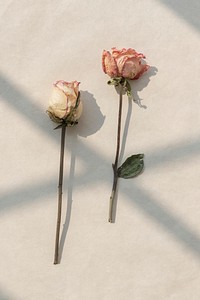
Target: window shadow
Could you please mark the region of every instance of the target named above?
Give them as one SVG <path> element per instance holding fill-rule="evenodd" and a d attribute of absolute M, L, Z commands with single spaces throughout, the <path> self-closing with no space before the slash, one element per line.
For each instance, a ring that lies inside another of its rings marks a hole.
<path fill-rule="evenodd" d="M 8 292 L 6 292 L 1 289 L 0 290 L 0 300 L 21 300 L 18 298 L 19 299 L 13 298 L 10 294 L 9 296 Z"/>
<path fill-rule="evenodd" d="M 134 206 L 137 206 L 138 209 L 155 223 L 160 227 L 157 228 L 163 229 L 173 237 L 175 241 L 179 242 L 183 246 L 185 247 L 191 252 L 200 260 L 200 237 L 186 224 L 171 212 L 168 208 L 163 206 L 160 202 L 156 201 L 155 196 L 153 199 L 146 190 L 139 188 L 136 184 L 132 183 L 133 189 L 128 188 L 122 191 L 129 197 L 129 199 Z"/>
<path fill-rule="evenodd" d="M 196 29 L 199 30 L 200 30 L 200 1 L 198 0 L 189 0 L 191 1 L 185 0 L 159 0 L 160 2 L 164 4 L 171 9 L 179 16 L 185 20 Z"/>
<path fill-rule="evenodd" d="M 130 200 L 132 204 L 137 206 L 144 214 L 161 226 L 159 227 L 171 234 L 176 241 L 183 245 L 199 258 L 200 256 L 200 238 L 188 225 L 180 220 L 167 208 L 163 206 L 156 200 L 149 195 L 144 189 L 139 187 L 133 180 L 132 183 L 126 191 L 123 190 L 122 181 L 120 183 L 120 189 Z M 76 148 L 76 135 L 71 142 L 65 146 L 69 150 L 74 149 L 75 153 L 71 158 L 71 163 L 69 180 L 66 182 L 69 186 L 68 195 L 69 205 L 66 213 L 65 228 L 63 232 L 62 242 L 63 247 L 69 225 L 69 222 L 71 214 L 73 185 L 76 184 L 76 187 L 87 184 L 88 185 L 95 182 L 105 182 L 106 176 L 102 176 L 102 173 L 106 174 L 111 164 L 103 156 L 95 152 L 80 140 Z M 0 76 L 0 86 L 2 89 L 1 95 L 12 107 L 18 111 L 37 127 L 53 139 L 60 142 L 60 134 L 55 134 L 46 126 L 44 126 L 44 120 L 41 120 L 41 108 L 36 106 L 30 97 L 28 97 L 14 85 L 6 79 Z M 1 196 L 0 200 L 1 206 L 1 210 L 4 214 L 7 209 L 18 207 L 23 204 L 27 205 L 29 201 L 36 201 L 45 196 L 55 192 L 57 180 L 53 175 L 53 178 L 43 182 L 16 190 Z M 186 160 L 190 161 L 191 154 L 196 155 L 200 155 L 199 142 L 199 138 L 192 140 L 173 145 L 169 145 L 169 149 L 157 149 L 151 154 L 147 154 L 146 158 L 148 167 L 153 168 L 158 167 L 164 163 L 170 163 L 177 159 L 179 160 L 183 159 L 186 164 Z M 83 174 L 76 176 L 76 181 L 74 178 L 75 160 L 78 157 L 85 162 L 86 167 Z M 96 132 L 103 123 L 105 117 L 101 116 L 92 132 L 88 131 L 80 133 L 83 137 Z M 33 118 L 32 113 L 33 108 L 39 115 L 37 118 Z M 84 94 L 88 97 L 88 105 L 93 97 L 88 95 L 88 92 Z M 95 113 L 95 106 L 90 105 L 91 109 L 91 113 Z M 123 143 L 125 144 L 126 135 Z M 72 136 L 75 133 L 71 131 Z M 105 199 L 107 202 L 109 199 Z M 130 118 L 130 110 L 129 115 Z"/>

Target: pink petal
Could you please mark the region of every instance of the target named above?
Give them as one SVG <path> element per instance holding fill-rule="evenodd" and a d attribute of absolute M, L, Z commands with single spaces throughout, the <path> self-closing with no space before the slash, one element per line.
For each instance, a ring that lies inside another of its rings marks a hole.
<path fill-rule="evenodd" d="M 121 48 L 123 49 L 119 50 L 114 47 L 113 49 L 112 47 L 112 55 L 114 58 L 118 58 L 120 56 L 125 56 L 129 58 L 145 58 L 145 56 L 141 53 L 137 53 L 134 49 L 130 48 L 126 49 L 127 48 Z"/>
<path fill-rule="evenodd" d="M 137 79 L 145 72 L 150 68 L 150 66 L 145 64 L 142 65 L 141 63 L 140 68 L 140 69 L 136 76 L 134 78 L 130 78 L 136 80 Z"/>
<path fill-rule="evenodd" d="M 119 55 L 118 56 L 116 59 L 117 66 L 118 68 L 118 72 L 119 76 L 126 77 L 123 75 L 123 71 L 126 64 L 126 62 L 129 58 L 127 56 Z"/>
<path fill-rule="evenodd" d="M 122 77 L 132 79 L 130 78 L 134 78 L 136 76 L 139 64 L 137 60 L 138 59 L 127 59 L 123 66 L 122 71 Z"/>
<path fill-rule="evenodd" d="M 112 56 L 109 51 L 104 50 L 102 56 L 102 63 L 103 71 L 111 77 L 116 77 L 118 74 L 117 66 L 115 61 L 113 57 Z"/>

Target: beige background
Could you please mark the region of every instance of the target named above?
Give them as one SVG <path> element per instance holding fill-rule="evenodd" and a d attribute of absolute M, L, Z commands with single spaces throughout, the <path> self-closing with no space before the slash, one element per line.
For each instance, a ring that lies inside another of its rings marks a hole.
<path fill-rule="evenodd" d="M 199 82 L 200 66 L 199 58 L 200 48 L 200 2 L 196 0 L 128 0 L 124 1 L 98 0 L 79 1 L 65 0 L 8 0 L 0 2 L 0 58 L 0 126 L 1 130 L 0 231 L 0 300 L 7 300 L 200 300 L 200 192 L 200 155 L 199 136 L 200 86 Z M 123 127 L 124 135 L 121 160 L 134 153 L 145 153 L 145 173 L 133 180 L 120 180 L 115 224 L 107 223 L 108 205 L 112 182 L 112 164 L 115 151 L 118 99 L 115 89 L 106 84 L 108 78 L 101 70 L 101 54 L 103 49 L 130 47 L 146 54 L 147 62 L 153 67 L 142 78 L 133 83 L 134 96 L 147 106 L 146 111 L 124 98 L 123 117 Z M 60 140 L 60 130 L 53 131 L 54 125 L 45 114 L 52 82 L 58 79 L 80 80 L 84 112 L 78 126 L 68 130 L 66 140 L 64 200 L 62 226 L 62 257 L 60 265 L 54 266 L 53 261 L 57 200 L 57 187 Z"/>

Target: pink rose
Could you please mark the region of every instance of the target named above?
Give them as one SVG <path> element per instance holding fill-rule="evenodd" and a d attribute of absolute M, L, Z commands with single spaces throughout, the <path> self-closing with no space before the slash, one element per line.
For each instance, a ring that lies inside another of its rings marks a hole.
<path fill-rule="evenodd" d="M 79 85 L 80 83 L 76 81 L 70 82 L 66 82 L 62 80 L 59 80 L 54 83 L 52 94 L 49 101 L 49 106 L 47 111 L 51 119 L 56 122 L 63 122 L 61 121 L 66 120 L 70 122 L 76 122 L 79 118 L 82 112 L 82 103 L 79 98 Z"/>
<path fill-rule="evenodd" d="M 141 59 L 146 57 L 141 53 L 138 53 L 133 49 L 130 48 L 128 49 L 123 48 L 122 50 L 117 50 L 116 48 L 112 48 L 112 54 L 108 51 L 104 50 L 102 56 L 102 61 L 103 71 L 111 77 L 113 78 L 117 77 L 121 77 L 133 80 L 137 79 L 145 72 L 149 69 L 149 65 L 141 63 Z"/>

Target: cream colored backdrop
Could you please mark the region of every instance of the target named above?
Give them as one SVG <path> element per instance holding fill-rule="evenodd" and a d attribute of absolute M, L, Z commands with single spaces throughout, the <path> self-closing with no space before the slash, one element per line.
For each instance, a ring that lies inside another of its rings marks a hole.
<path fill-rule="evenodd" d="M 200 130 L 200 58 L 200 2 L 196 0 L 128 0 L 124 1 L 102 0 L 48 0 L 6 0 L 0 2 L 0 115 L 1 145 L 0 166 L 1 177 L 0 184 L 0 300 L 186 300 L 200 300 L 200 146 L 199 142 Z M 123 130 L 124 134 L 121 161 L 133 153 L 145 153 L 145 172 L 134 180 L 120 180 L 115 224 L 107 223 L 109 198 L 112 184 L 112 164 L 115 152 L 118 103 L 118 97 L 114 88 L 107 85 L 108 76 L 103 73 L 101 66 L 101 54 L 103 49 L 113 48 L 131 47 L 146 55 L 148 64 L 152 66 L 149 72 L 133 84 L 135 99 L 141 99 L 148 109 L 143 109 L 124 98 L 123 115 Z M 52 82 L 59 79 L 82 81 L 80 87 L 85 110 L 78 126 L 68 130 L 66 138 L 62 230 L 61 244 L 62 256 L 60 265 L 53 265 L 54 244 L 57 204 L 57 188 L 60 141 L 60 133 L 45 113 Z"/>

